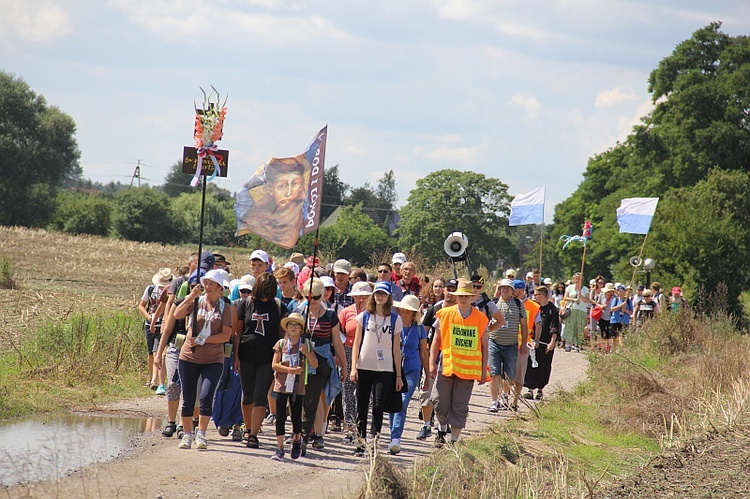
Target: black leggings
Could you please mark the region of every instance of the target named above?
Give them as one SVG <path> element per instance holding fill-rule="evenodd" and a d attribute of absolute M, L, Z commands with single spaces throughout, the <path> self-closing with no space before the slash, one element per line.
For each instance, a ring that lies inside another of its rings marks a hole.
<path fill-rule="evenodd" d="M 305 390 L 304 402 L 303 406 L 304 410 L 303 427 L 304 433 L 308 435 L 312 432 L 314 425 L 321 394 L 331 375 L 331 368 L 329 367 L 326 359 L 317 354 L 318 364 L 315 375 L 308 375 L 308 381 Z"/>
<path fill-rule="evenodd" d="M 394 389 L 395 381 L 395 376 L 392 371 L 386 372 L 363 370 L 358 370 L 357 393 L 357 427 L 360 438 L 365 438 L 367 426 L 367 420 L 370 396 L 372 393 L 372 414 L 371 435 L 374 436 L 380 434 L 382 427 L 385 399 L 388 393 Z"/>
<path fill-rule="evenodd" d="M 293 433 L 298 434 L 302 432 L 302 412 L 304 399 L 304 395 L 298 395 L 294 398 L 292 394 L 274 392 L 276 399 L 276 435 L 281 436 L 285 435 L 285 427 L 287 415 L 287 401 L 291 406 L 291 417 Z"/>
<path fill-rule="evenodd" d="M 181 417 L 193 417 L 195 403 L 198 391 L 200 394 L 200 415 L 205 416 L 212 416 L 214 396 L 223 370 L 223 363 L 202 364 L 198 364 L 179 359 L 178 364 L 178 368 L 182 391 L 183 403 L 181 411 Z M 200 388 L 198 388 L 198 379 L 202 375 L 202 382 Z"/>
<path fill-rule="evenodd" d="M 240 361 L 240 377 L 242 392 L 242 405 L 254 405 L 257 407 L 265 406 L 267 402 L 268 393 L 273 381 L 273 371 L 270 363 L 259 364 L 251 362 Z"/>

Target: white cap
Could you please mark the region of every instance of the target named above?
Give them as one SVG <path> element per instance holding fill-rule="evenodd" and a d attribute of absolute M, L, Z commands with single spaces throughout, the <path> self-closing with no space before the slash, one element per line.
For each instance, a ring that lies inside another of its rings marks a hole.
<path fill-rule="evenodd" d="M 292 269 L 295 275 L 295 276 L 299 274 L 300 270 L 298 265 L 294 262 L 290 261 L 285 263 L 283 267 L 286 268 Z"/>
<path fill-rule="evenodd" d="M 249 274 L 247 274 L 242 276 L 239 280 L 238 287 L 238 291 L 243 289 L 252 291 L 255 282 L 255 278 Z"/>
<path fill-rule="evenodd" d="M 406 262 L 407 260 L 405 254 L 403 253 L 398 252 L 393 254 L 392 261 L 393 264 L 397 263 L 402 264 Z"/>
<path fill-rule="evenodd" d="M 325 275 L 320 277 L 321 282 L 323 283 L 324 287 L 331 287 L 336 288 L 333 278 Z"/>
<path fill-rule="evenodd" d="M 351 292 L 348 293 L 347 296 L 367 296 L 372 295 L 372 288 L 368 282 L 364 281 L 360 281 L 353 284 Z"/>
<path fill-rule="evenodd" d="M 528 272 L 526 275 L 527 279 L 528 277 L 532 277 L 533 279 L 533 274 L 532 272 Z"/>
<path fill-rule="evenodd" d="M 544 284 L 547 285 L 551 285 L 553 283 L 551 278 L 545 278 L 544 280 Z"/>
<path fill-rule="evenodd" d="M 256 250 L 251 253 L 249 260 L 256 260 L 254 259 L 260 260 L 267 264 L 269 263 L 269 258 L 268 253 L 262 250 Z"/>

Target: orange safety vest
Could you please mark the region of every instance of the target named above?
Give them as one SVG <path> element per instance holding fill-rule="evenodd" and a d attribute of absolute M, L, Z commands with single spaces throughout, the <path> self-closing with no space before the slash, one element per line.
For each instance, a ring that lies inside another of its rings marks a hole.
<path fill-rule="evenodd" d="M 481 381 L 482 371 L 482 338 L 485 333 L 488 323 L 488 319 L 486 315 L 473 307 L 470 316 L 464 319 L 458 309 L 458 305 L 440 309 L 436 314 L 440 322 L 440 333 L 442 356 L 442 371 L 445 376 L 454 375 L 459 378 Z"/>
<path fill-rule="evenodd" d="M 533 339 L 533 335 L 534 329 L 535 319 L 541 307 L 538 303 L 530 299 L 526 299 L 523 303 L 526 311 L 527 325 L 528 329 L 529 339 Z M 519 347 L 522 342 L 522 331 L 519 325 L 518 342 Z"/>

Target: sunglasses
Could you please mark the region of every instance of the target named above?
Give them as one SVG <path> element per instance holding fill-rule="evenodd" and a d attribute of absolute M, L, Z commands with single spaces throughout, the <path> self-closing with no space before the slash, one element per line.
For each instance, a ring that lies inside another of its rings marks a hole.
<path fill-rule="evenodd" d="M 476 289 L 482 289 L 483 287 L 483 285 L 473 285 L 473 288 Z"/>
<path fill-rule="evenodd" d="M 322 297 L 322 295 L 317 295 L 313 296 L 310 296 L 311 300 L 316 300 L 316 301 L 321 299 Z"/>
<path fill-rule="evenodd" d="M 243 290 L 239 290 L 240 294 L 250 294 L 251 292 L 251 290 L 241 289 Z"/>
<path fill-rule="evenodd" d="M 386 269 L 382 269 L 377 271 L 379 274 L 382 273 L 387 273 L 390 271 Z"/>

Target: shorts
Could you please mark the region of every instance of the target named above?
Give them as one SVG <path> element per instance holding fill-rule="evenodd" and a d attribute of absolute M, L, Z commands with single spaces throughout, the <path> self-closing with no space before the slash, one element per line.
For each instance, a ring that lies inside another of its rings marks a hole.
<path fill-rule="evenodd" d="M 426 390 L 421 390 L 421 388 L 418 392 L 418 398 L 420 402 L 420 407 L 429 407 L 433 406 L 433 401 L 432 403 L 431 396 L 432 386 L 435 380 L 431 380 L 431 384 L 430 389 Z M 421 381 L 424 382 L 425 373 L 423 373 Z M 420 386 L 424 386 L 421 383 Z"/>
<path fill-rule="evenodd" d="M 620 323 L 611 323 L 610 326 L 610 333 L 609 338 L 618 338 L 620 335 L 621 330 L 624 328 L 624 324 Z"/>
<path fill-rule="evenodd" d="M 146 337 L 147 347 L 148 354 L 151 355 L 157 352 L 159 344 L 161 337 L 160 326 L 157 326 L 154 333 L 151 333 L 149 326 L 144 324 L 144 329 Z"/>
<path fill-rule="evenodd" d="M 516 375 L 516 367 L 518 356 L 518 348 L 517 344 L 507 345 L 500 345 L 490 339 L 489 344 L 489 356 L 490 376 L 501 376 L 505 379 L 513 380 Z"/>
<path fill-rule="evenodd" d="M 472 393 L 474 385 L 474 380 L 467 380 L 459 378 L 455 376 L 444 376 L 441 369 L 435 381 L 435 388 L 433 392 L 435 407 L 435 415 L 441 425 L 448 424 L 457 428 L 465 428 L 469 410 L 469 403 Z"/>
<path fill-rule="evenodd" d="M 240 377 L 242 392 L 242 405 L 246 405 L 265 406 L 269 391 L 273 383 L 274 379 L 273 371 L 270 363 L 259 364 L 252 362 L 247 362 L 240 360 Z"/>

